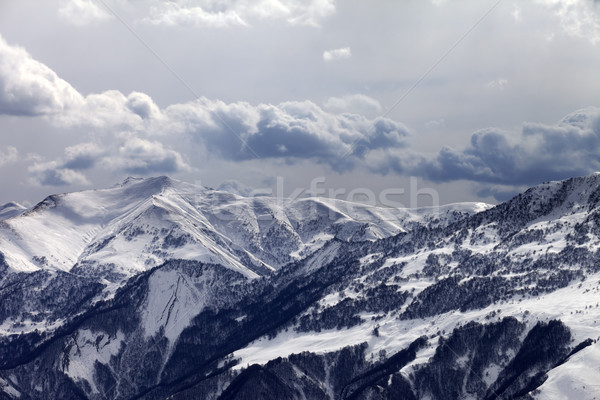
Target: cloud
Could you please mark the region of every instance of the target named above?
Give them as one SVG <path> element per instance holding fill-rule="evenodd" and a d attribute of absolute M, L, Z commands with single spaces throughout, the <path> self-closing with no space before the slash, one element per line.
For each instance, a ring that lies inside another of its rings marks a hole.
<path fill-rule="evenodd" d="M 91 169 L 97 164 L 98 160 L 106 155 L 106 151 L 101 148 L 98 144 L 92 143 L 83 143 L 68 147 L 64 151 L 64 160 L 61 165 L 61 168 L 73 170 L 79 170 L 79 171 Z"/>
<path fill-rule="evenodd" d="M 329 16 L 335 12 L 335 0 L 312 0 L 305 2 L 297 2 L 292 0 L 288 1 L 276 1 L 268 0 L 261 3 L 268 5 L 272 3 L 281 3 L 286 5 L 292 11 L 287 19 L 288 22 L 293 25 L 300 25 L 319 26 L 319 21 Z"/>
<path fill-rule="evenodd" d="M 522 20 L 522 11 L 520 7 L 516 4 L 513 4 L 513 10 L 511 13 L 511 14 L 513 18 L 516 22 L 521 22 Z"/>
<path fill-rule="evenodd" d="M 597 1 L 583 0 L 537 0 L 537 2 L 551 8 L 559 19 L 563 30 L 570 36 L 579 37 L 589 40 L 592 44 L 596 44 L 600 43 L 600 13 L 598 7 Z"/>
<path fill-rule="evenodd" d="M 345 47 L 343 48 L 328 50 L 324 51 L 323 55 L 323 59 L 327 62 L 339 60 L 347 59 L 351 57 L 351 48 L 349 47 Z"/>
<path fill-rule="evenodd" d="M 91 0 L 61 0 L 58 12 L 59 17 L 68 23 L 77 26 L 84 26 L 97 23 L 111 19 L 111 15 L 97 5 Z"/>
<path fill-rule="evenodd" d="M 142 20 L 150 24 L 168 26 L 224 27 L 235 26 L 250 26 L 254 20 L 270 19 L 275 20 L 284 20 L 291 25 L 303 25 L 318 26 L 321 20 L 327 17 L 335 12 L 335 5 L 333 0 L 313 0 L 309 1 L 281 0 L 237 1 L 233 0 L 216 2 L 211 0 L 198 0 L 186 2 L 170 1 L 160 3 L 151 7 L 149 15 Z"/>
<path fill-rule="evenodd" d="M 402 148 L 409 133 L 404 125 L 386 118 L 369 119 L 357 114 L 335 114 L 328 112 L 310 101 L 298 102 L 285 102 L 277 105 L 267 104 L 252 105 L 242 102 L 228 104 L 203 98 L 195 102 L 167 107 L 165 111 L 166 120 L 174 122 L 169 131 L 179 131 L 191 136 L 206 148 L 209 153 L 228 160 L 241 161 L 257 158 L 265 159 L 280 158 L 292 162 L 296 159 L 310 159 L 321 164 L 326 164 L 337 170 L 344 170 L 351 168 L 371 150 L 386 148 Z"/>
<path fill-rule="evenodd" d="M 419 153 L 408 148 L 409 128 L 398 122 L 384 117 L 370 118 L 363 115 L 367 110 L 378 111 L 381 107 L 376 100 L 360 94 L 329 98 L 322 107 L 310 101 L 292 101 L 273 104 L 228 103 L 203 97 L 193 101 L 161 108 L 145 93 L 133 92 L 127 95 L 115 90 L 83 96 L 46 66 L 35 60 L 22 48 L 9 45 L 0 37 L 0 114 L 44 116 L 55 125 L 92 133 L 95 141 L 67 147 L 62 155 L 54 160 L 32 159 L 29 171 L 39 185 L 89 185 L 86 174 L 101 170 L 110 172 L 142 175 L 193 171 L 193 163 L 208 159 L 242 162 L 256 159 L 275 160 L 291 164 L 305 160 L 342 172 L 361 169 L 384 175 L 390 173 L 421 176 L 435 182 L 472 181 L 480 184 L 479 193 L 503 197 L 514 187 L 589 173 L 600 169 L 600 108 L 590 107 L 570 114 L 555 124 L 525 123 L 517 133 L 494 128 L 481 129 L 471 135 L 470 142 L 461 148 L 444 147 L 435 154 Z M 0 164 L 16 160 L 18 153 L 15 148 L 9 147 L 0 152 Z M 504 86 L 503 78 L 498 78 L 493 86 Z"/>
<path fill-rule="evenodd" d="M 33 164 L 27 169 L 33 178 L 33 183 L 46 186 L 84 185 L 89 187 L 90 183 L 81 171 L 93 168 L 105 153 L 100 146 L 94 143 L 83 143 L 65 148 L 63 158 L 47 162 L 40 158 L 35 158 Z"/>
<path fill-rule="evenodd" d="M 364 113 L 381 112 L 381 105 L 377 100 L 362 94 L 354 94 L 352 95 L 348 95 L 341 97 L 330 97 L 324 102 L 324 106 L 327 110 L 338 113 L 346 112 L 364 114 Z"/>
<path fill-rule="evenodd" d="M 19 154 L 17 149 L 13 146 L 6 146 L 6 148 L 4 149 L 0 149 L 0 166 L 4 165 L 5 164 L 17 161 L 18 159 Z"/>
<path fill-rule="evenodd" d="M 33 116 L 57 113 L 78 105 L 82 102 L 83 98 L 70 84 L 58 77 L 56 73 L 45 65 L 33 59 L 25 49 L 17 46 L 10 46 L 0 35 L 0 114 Z"/>
<path fill-rule="evenodd" d="M 251 197 L 270 194 L 270 190 L 266 188 L 262 189 L 258 189 L 252 188 L 236 180 L 226 180 L 218 186 L 217 190 L 224 191 L 245 197 Z"/>
<path fill-rule="evenodd" d="M 444 118 L 439 118 L 441 119 L 436 119 L 430 120 L 424 123 L 425 127 L 429 129 L 433 129 L 442 128 L 446 126 L 446 122 Z"/>
<path fill-rule="evenodd" d="M 119 135 L 110 139 L 111 144 L 102 144 L 87 142 L 65 148 L 63 157 L 49 162 L 38 159 L 29 167 L 29 172 L 32 176 L 34 183 L 46 186 L 91 185 L 84 173 L 96 167 L 109 172 L 142 175 L 173 173 L 192 170 L 178 152 L 167 148 L 161 143 L 147 140 L 128 135 Z"/>
<path fill-rule="evenodd" d="M 475 191 L 478 196 L 482 198 L 492 197 L 498 201 L 505 201 L 510 199 L 518 194 L 523 192 L 528 189 L 529 186 L 525 185 L 521 185 L 517 186 L 513 185 L 490 185 L 481 184 L 477 185 Z"/>
<path fill-rule="evenodd" d="M 157 173 L 174 173 L 184 171 L 190 171 L 191 169 L 178 152 L 166 148 L 162 143 L 154 141 L 150 141 L 134 137 L 127 140 L 120 146 L 116 155 L 111 156 L 103 160 L 106 167 L 132 174 L 147 175 Z"/>
<path fill-rule="evenodd" d="M 485 86 L 490 89 L 499 90 L 501 91 L 505 89 L 505 88 L 508 84 L 508 80 L 504 78 L 498 78 L 488 82 Z"/>
<path fill-rule="evenodd" d="M 125 104 L 126 108 L 143 119 L 148 120 L 146 119 L 161 118 L 161 113 L 159 107 L 155 104 L 151 97 L 143 93 L 136 92 L 132 92 L 127 98 Z"/>
<path fill-rule="evenodd" d="M 52 163 L 37 162 L 32 170 L 43 184 L 66 184 L 85 181 L 77 174 L 109 160 L 110 169 L 142 174 L 158 172 L 167 173 L 186 170 L 190 168 L 179 153 L 169 149 L 155 139 L 168 137 L 170 141 L 191 139 L 210 155 L 233 161 L 242 161 L 256 158 L 269 159 L 277 158 L 290 162 L 301 159 L 310 159 L 320 164 L 326 164 L 339 171 L 352 168 L 372 150 L 404 147 L 408 130 L 404 125 L 386 118 L 369 119 L 361 115 L 348 113 L 337 114 L 322 108 L 310 101 L 252 105 L 244 102 L 229 103 L 201 98 L 189 103 L 175 104 L 161 110 L 148 95 L 136 92 L 127 95 L 115 90 L 82 96 L 46 66 L 34 60 L 24 50 L 2 44 L 9 57 L 8 63 L 34 65 L 24 79 L 18 74 L 5 73 L 5 82 L 19 82 L 22 90 L 14 90 L 18 85 L 7 85 L 1 96 L 21 105 L 19 113 L 29 115 L 45 115 L 58 126 L 70 128 L 88 128 L 97 133 L 98 140 L 104 140 L 103 151 L 91 144 L 79 145 L 66 149 L 63 158 Z M 332 98 L 327 103 L 332 107 L 353 107 L 379 109 L 379 102 L 366 96 L 356 95 L 343 98 Z M 46 85 L 30 83 L 41 81 Z M 36 90 L 42 94 L 33 96 Z M 129 138 L 125 143 L 123 137 Z"/>
<path fill-rule="evenodd" d="M 59 162 L 55 161 L 48 162 L 36 163 L 28 168 L 29 173 L 33 176 L 32 183 L 45 186 L 57 186 L 78 185 L 89 186 L 90 184 L 85 175 L 77 171 L 61 166 Z"/>
<path fill-rule="evenodd" d="M 169 1 L 163 3 L 159 6 L 152 7 L 150 15 L 145 21 L 155 25 L 174 26 L 198 26 L 225 27 L 233 25 L 239 25 L 246 26 L 247 24 L 236 10 L 214 11 L 207 11 L 200 6 L 190 7 L 181 6 L 178 3 Z"/>
<path fill-rule="evenodd" d="M 589 107 L 570 114 L 554 125 L 531 123 L 524 124 L 520 134 L 502 131 L 496 128 L 487 128 L 474 133 L 471 137 L 470 145 L 460 151 L 446 146 L 434 157 L 419 156 L 419 162 L 411 167 L 413 172 L 437 182 L 445 182 L 457 180 L 469 180 L 482 183 L 513 186 L 534 184 L 547 180 L 562 179 L 574 176 L 589 174 L 600 169 L 600 108 Z"/>
<path fill-rule="evenodd" d="M 87 126 L 106 129 L 121 130 L 143 130 L 162 116 L 159 108 L 148 95 L 137 92 L 133 92 L 127 96 L 117 90 L 112 90 L 101 93 L 86 95 L 77 106 L 72 107 L 62 113 L 51 116 L 56 124 L 67 127 L 80 126 Z"/>

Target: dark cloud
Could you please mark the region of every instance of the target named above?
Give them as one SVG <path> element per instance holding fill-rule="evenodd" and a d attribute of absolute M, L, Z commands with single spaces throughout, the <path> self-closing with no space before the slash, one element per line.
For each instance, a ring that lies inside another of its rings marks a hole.
<path fill-rule="evenodd" d="M 420 162 L 412 171 L 436 182 L 445 182 L 457 180 L 469 180 L 482 183 L 512 185 L 532 185 L 546 180 L 561 179 L 586 174 L 600 169 L 600 108 L 590 107 L 568 115 L 556 125 L 549 125 L 526 123 L 518 136 L 493 128 L 482 130 L 472 134 L 469 146 L 461 150 L 445 147 L 434 157 L 430 158 L 422 156 Z"/>
<path fill-rule="evenodd" d="M 405 126 L 395 121 L 385 118 L 370 119 L 357 114 L 331 114 L 310 101 L 298 102 L 288 102 L 277 105 L 262 104 L 255 106 L 245 103 L 224 104 L 203 99 L 201 104 L 172 106 L 166 110 L 170 120 L 184 121 L 185 130 L 199 142 L 203 144 L 209 152 L 227 160 L 240 161 L 255 159 L 283 159 L 289 162 L 301 159 L 309 159 L 321 164 L 326 164 L 339 171 L 352 169 L 371 151 L 390 148 L 396 149 L 405 147 L 405 141 L 409 133 Z M 209 109 L 210 113 L 205 113 L 201 111 Z"/>

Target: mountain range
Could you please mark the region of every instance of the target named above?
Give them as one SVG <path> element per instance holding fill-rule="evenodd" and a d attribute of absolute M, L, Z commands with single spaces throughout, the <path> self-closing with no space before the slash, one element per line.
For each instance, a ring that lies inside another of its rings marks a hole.
<path fill-rule="evenodd" d="M 417 209 L 395 209 L 316 197 L 289 199 L 264 196 L 249 197 L 166 178 L 130 178 L 110 188 L 50 196 L 29 209 L 12 202 L 0 207 L 0 399 L 574 399 L 600 399 L 600 174 L 540 184 L 502 204 L 464 203 Z"/>

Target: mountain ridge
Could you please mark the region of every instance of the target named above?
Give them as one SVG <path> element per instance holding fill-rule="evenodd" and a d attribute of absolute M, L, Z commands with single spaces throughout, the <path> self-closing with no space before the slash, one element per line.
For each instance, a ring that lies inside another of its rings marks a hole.
<path fill-rule="evenodd" d="M 339 212 L 344 203 L 313 199 L 296 199 L 291 211 L 275 207 L 268 198 L 247 199 L 208 189 L 191 202 L 157 181 L 146 182 L 161 191 L 148 197 L 145 211 L 158 218 L 141 220 L 182 224 L 171 217 L 182 210 L 217 228 L 213 233 L 243 244 L 244 235 L 234 236 L 240 227 L 251 226 L 271 239 L 273 248 L 293 252 L 283 239 L 304 241 L 316 232 L 323 238 L 304 254 L 250 279 L 231 266 L 191 259 L 170 259 L 112 283 L 103 278 L 47 269 L 3 275 L 0 290 L 0 391 L 8 398 L 43 398 L 37 387 L 50 376 L 46 392 L 55 398 L 124 399 L 251 398 L 261 392 L 264 399 L 376 399 L 385 398 L 440 399 L 478 398 L 559 399 L 567 396 L 590 399 L 600 395 L 594 386 L 600 375 L 586 360 L 598 360 L 600 332 L 600 224 L 600 177 L 594 175 L 541 184 L 495 207 L 472 212 L 425 213 L 403 210 L 396 221 L 402 229 L 381 237 L 365 235 L 368 224 L 358 226 Z M 299 218 L 305 205 L 315 205 L 316 216 L 336 217 L 303 225 Z M 363 214 L 367 208 L 358 206 L 350 217 L 385 214 Z M 133 218 L 122 220 L 131 231 L 140 226 Z M 65 207 L 72 199 L 59 198 L 58 207 Z M 165 241 L 172 231 L 164 231 L 157 240 Z M 204 211 L 216 205 L 219 213 L 208 214 Z M 242 266 L 252 265 L 252 259 L 239 259 Z M 142 208 L 134 208 L 131 215 L 143 215 Z M 41 375 L 37 366 L 43 365 L 47 375 Z M 215 218 L 226 211 L 227 220 Z M 145 182 L 129 181 L 127 187 Z M 277 237 L 272 232 L 291 232 Z"/>
<path fill-rule="evenodd" d="M 310 219 L 314 225 L 325 216 L 330 226 L 340 228 L 336 234 L 349 238 L 365 225 L 371 225 L 373 240 L 401 231 L 401 223 L 409 219 L 418 220 L 417 213 L 428 214 L 426 209 L 403 213 L 392 210 L 328 199 L 304 198 L 296 200 L 259 197 L 249 198 L 188 184 L 165 177 L 144 179 L 129 178 L 109 189 L 51 195 L 15 219 L 6 222 L 0 230 L 0 250 L 5 254 L 8 264 L 19 270 L 31 271 L 46 265 L 68 271 L 82 261 L 115 264 L 109 255 L 98 256 L 102 261 L 94 260 L 94 252 L 100 251 L 123 236 L 130 242 L 151 226 L 170 231 L 178 227 L 177 237 L 183 241 L 190 240 L 207 248 L 208 254 L 204 258 L 198 254 L 195 259 L 222 263 L 244 271 L 235 255 L 236 250 L 230 248 L 223 252 L 223 247 L 240 247 L 246 256 L 256 260 L 257 268 L 277 269 L 294 250 L 299 252 L 319 234 L 319 226 L 316 233 L 304 229 L 305 235 L 298 231 L 299 220 Z M 296 246 L 290 251 L 285 248 L 279 260 L 271 254 L 264 254 L 265 260 L 261 259 L 260 239 L 257 235 L 277 233 L 285 236 L 284 240 Z M 117 271 L 128 276 L 161 263 L 164 258 L 159 256 L 128 262 L 136 265 L 131 272 Z M 51 246 L 40 244 L 41 248 L 32 248 L 32 238 L 43 236 L 44 243 L 52 235 L 64 237 L 74 245 L 72 249 L 55 242 Z M 486 205 L 474 203 L 445 207 L 450 214 L 454 206 L 457 214 L 463 215 Z M 358 222 L 346 212 L 340 210 L 344 207 L 358 213 Z M 250 229 L 236 224 L 243 217 L 240 212 L 252 216 L 243 221 Z M 163 250 L 143 243 L 148 254 Z M 117 249 L 120 243 L 114 243 L 117 258 L 122 258 L 124 249 Z M 194 258 L 194 255 L 170 254 L 170 258 Z M 160 236 L 155 233 L 146 232 L 152 236 L 145 241 L 158 241 Z M 384 228 L 374 227 L 383 216 L 386 220 Z M 64 258 L 49 260 L 56 252 L 64 254 Z M 36 221 L 37 214 L 51 214 L 41 216 L 42 221 Z M 247 236 L 236 241 L 235 234 Z M 264 233 L 260 224 L 271 230 Z M 255 272 L 247 271 L 248 276 L 256 276 Z M 19 240 L 26 235 L 27 240 Z M 201 232 L 208 232 L 208 237 Z"/>

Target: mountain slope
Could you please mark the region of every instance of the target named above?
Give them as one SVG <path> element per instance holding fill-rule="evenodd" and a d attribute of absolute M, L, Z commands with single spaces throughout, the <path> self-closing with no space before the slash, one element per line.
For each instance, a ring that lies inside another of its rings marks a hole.
<path fill-rule="evenodd" d="M 201 259 L 173 260 L 166 254 L 164 263 L 126 277 L 107 295 L 105 278 L 73 274 L 87 267 L 83 262 L 68 271 L 47 268 L 17 273 L 4 263 L 5 279 L 0 287 L 4 331 L 0 339 L 0 391 L 8 398 L 20 398 L 159 399 L 251 399 L 370 399 L 393 398 L 420 399 L 548 399 L 600 397 L 600 372 L 595 364 L 600 336 L 600 224 L 600 175 L 542 184 L 502 204 L 473 213 L 476 206 L 452 206 L 445 211 L 383 210 L 323 199 L 300 199 L 281 205 L 269 198 L 245 198 L 208 189 L 193 188 L 194 203 L 174 183 L 139 200 L 139 204 L 106 223 L 123 228 L 100 238 L 116 243 L 134 243 L 129 251 L 136 256 L 135 240 L 169 242 L 168 235 L 209 238 L 260 277 L 255 280 L 221 259 L 209 264 Z M 73 287 L 73 306 L 60 314 L 56 309 L 67 303 L 58 294 Z M 101 249 L 84 253 L 94 262 L 113 255 Z M 147 221 L 177 229 L 148 233 Z M 20 298 L 33 300 L 27 315 L 20 306 Z M 375 220 L 386 213 L 397 218 L 388 224 Z M 242 259 L 232 243 L 256 258 Z M 259 260 L 269 267 L 259 271 L 252 260 Z M 126 183 L 123 187 L 151 182 L 146 180 Z M 361 225 L 356 225 L 360 215 L 369 215 Z M 60 275 L 62 284 L 52 284 Z"/>
<path fill-rule="evenodd" d="M 0 206 L 0 220 L 3 220 L 18 216 L 25 212 L 27 208 L 20 204 L 13 202 L 11 202 Z"/>
<path fill-rule="evenodd" d="M 115 280 L 129 277 L 158 265 L 169 259 L 187 259 L 220 264 L 236 270 L 250 278 L 259 276 L 309 254 L 320 247 L 326 240 L 336 237 L 346 240 L 374 240 L 401 232 L 406 228 L 432 219 L 437 210 L 400 210 L 372 207 L 335 200 L 306 198 L 302 199 L 247 198 L 161 177 L 142 180 L 131 178 L 118 186 L 108 189 L 49 196 L 30 210 L 0 224 L 0 249 L 8 266 L 16 272 L 33 272 L 41 269 L 69 271 Z M 450 221 L 486 207 L 481 203 L 445 207 L 436 222 Z"/>

